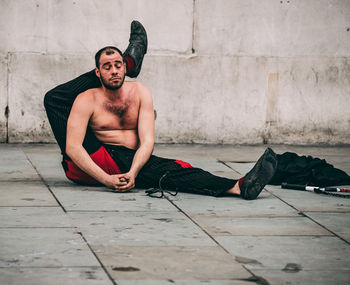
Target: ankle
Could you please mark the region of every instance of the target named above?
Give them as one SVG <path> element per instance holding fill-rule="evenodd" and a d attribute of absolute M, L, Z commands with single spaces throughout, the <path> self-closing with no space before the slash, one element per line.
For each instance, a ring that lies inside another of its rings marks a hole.
<path fill-rule="evenodd" d="M 226 191 L 227 195 L 228 194 L 240 195 L 241 194 L 239 182 L 238 180 L 237 183 L 234 185 L 235 186 Z"/>

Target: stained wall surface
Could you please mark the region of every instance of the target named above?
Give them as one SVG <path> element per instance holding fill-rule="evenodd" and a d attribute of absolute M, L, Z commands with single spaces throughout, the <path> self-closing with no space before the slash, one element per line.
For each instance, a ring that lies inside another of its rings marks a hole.
<path fill-rule="evenodd" d="M 130 23 L 134 18 L 143 23 L 148 33 L 149 49 L 143 64 L 143 69 L 138 79 L 152 90 L 157 115 L 156 126 L 156 141 L 168 143 L 215 143 L 238 144 L 278 143 L 299 144 L 350 144 L 350 0 L 264 0 L 88 0 L 0 0 L 0 142 L 54 142 L 43 106 L 43 97 L 48 90 L 94 67 L 94 53 L 104 45 L 115 45 L 124 50 L 128 44 Z"/>

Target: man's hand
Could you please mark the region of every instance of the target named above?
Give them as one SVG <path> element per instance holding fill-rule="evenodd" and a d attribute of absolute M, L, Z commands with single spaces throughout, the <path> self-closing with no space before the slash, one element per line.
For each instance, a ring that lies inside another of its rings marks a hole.
<path fill-rule="evenodd" d="M 126 173 L 122 174 L 110 175 L 110 179 L 109 180 L 105 185 L 110 188 L 116 191 L 117 192 L 125 192 L 134 188 L 135 186 L 135 176 L 130 173 Z"/>

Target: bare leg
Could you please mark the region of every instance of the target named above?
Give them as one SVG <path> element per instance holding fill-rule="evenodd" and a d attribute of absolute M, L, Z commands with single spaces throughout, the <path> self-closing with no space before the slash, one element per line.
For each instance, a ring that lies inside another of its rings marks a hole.
<path fill-rule="evenodd" d="M 225 192 L 228 194 L 240 195 L 241 193 L 239 185 L 239 184 L 238 180 L 237 183 L 230 189 Z"/>

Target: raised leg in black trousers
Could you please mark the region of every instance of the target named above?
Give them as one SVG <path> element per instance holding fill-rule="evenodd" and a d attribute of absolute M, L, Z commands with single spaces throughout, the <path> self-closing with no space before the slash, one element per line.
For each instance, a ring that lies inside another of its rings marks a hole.
<path fill-rule="evenodd" d="M 92 70 L 66 83 L 62 84 L 47 92 L 44 98 L 44 104 L 46 111 L 52 130 L 60 148 L 64 159 L 68 158 L 65 153 L 67 120 L 69 116 L 72 105 L 76 97 L 81 93 L 89 89 L 101 86 L 101 84 L 93 69 Z M 129 45 L 123 55 L 127 65 L 127 71 L 126 75 L 130 77 L 137 77 L 141 69 L 144 56 L 147 52 L 148 41 L 147 40 L 147 34 L 142 24 L 137 21 L 133 21 L 131 24 L 131 29 L 129 41 Z M 90 128 L 88 128 L 86 134 L 83 144 L 83 146 L 90 155 L 95 152 L 100 148 L 101 144 L 94 135 Z"/>
<path fill-rule="evenodd" d="M 101 84 L 93 69 L 92 70 L 66 83 L 62 84 L 47 92 L 44 98 L 44 104 L 49 121 L 57 142 L 61 150 L 62 155 L 66 159 L 65 149 L 66 145 L 66 137 L 67 123 L 71 108 L 76 97 L 81 93 L 89 89 L 99 87 Z M 102 144 L 97 139 L 91 129 L 87 127 L 86 135 L 83 144 L 84 147 L 89 154 L 96 152 Z"/>

